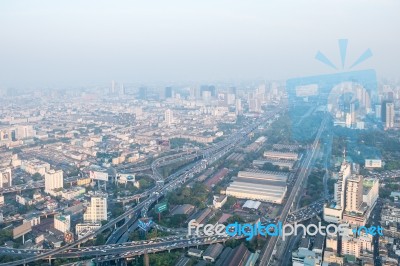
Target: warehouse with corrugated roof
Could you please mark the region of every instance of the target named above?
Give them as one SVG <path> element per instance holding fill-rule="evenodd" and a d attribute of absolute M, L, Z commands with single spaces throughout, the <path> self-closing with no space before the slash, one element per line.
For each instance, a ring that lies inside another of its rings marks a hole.
<path fill-rule="evenodd" d="M 246 199 L 257 200 L 267 202 L 271 202 L 281 204 L 285 196 L 287 189 L 286 183 L 288 175 L 283 173 L 276 172 L 272 172 L 256 170 L 249 170 L 245 171 L 240 171 L 238 175 L 226 190 L 226 195 L 231 196 L 242 199 Z"/>

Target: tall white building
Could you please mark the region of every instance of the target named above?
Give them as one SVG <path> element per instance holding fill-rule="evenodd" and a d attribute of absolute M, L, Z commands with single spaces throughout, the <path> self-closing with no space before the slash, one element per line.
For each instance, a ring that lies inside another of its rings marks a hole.
<path fill-rule="evenodd" d="M 363 201 L 363 176 L 361 175 L 352 175 L 351 177 L 347 179 L 346 196 L 346 205 L 345 210 L 348 212 L 357 212 Z"/>
<path fill-rule="evenodd" d="M 70 215 L 57 215 L 55 216 L 54 217 L 54 227 L 55 229 L 64 233 L 68 231 L 70 231 L 71 222 Z"/>
<path fill-rule="evenodd" d="M 107 198 L 104 196 L 93 196 L 92 195 L 90 204 L 87 209 L 84 215 L 84 221 L 93 223 L 100 222 L 104 220 L 107 220 Z"/>
<path fill-rule="evenodd" d="M 48 193 L 49 193 L 56 189 L 62 189 L 63 187 L 63 171 L 61 170 L 56 170 L 58 171 L 52 170 L 48 170 L 50 171 L 46 171 L 45 176 L 45 192 Z"/>
<path fill-rule="evenodd" d="M 260 94 L 255 92 L 251 92 L 249 93 L 248 94 L 248 98 L 249 110 L 250 112 L 254 112 L 258 113 L 261 112 L 261 106 L 262 102 L 263 94 Z"/>
<path fill-rule="evenodd" d="M 334 204 L 328 204 L 324 206 L 323 215 L 325 221 L 332 223 L 338 223 L 342 220 L 343 214 L 345 207 L 346 186 L 347 180 L 351 175 L 352 171 L 351 164 L 344 160 L 341 166 L 340 170 L 338 174 L 338 179 L 334 186 Z"/>
<path fill-rule="evenodd" d="M 165 112 L 165 123 L 168 125 L 172 125 L 174 121 L 173 116 L 173 111 L 169 109 L 168 108 Z"/>
<path fill-rule="evenodd" d="M 346 183 L 347 179 L 351 176 L 351 164 L 347 162 L 344 160 L 341 166 L 341 168 L 339 174 L 337 183 L 335 185 L 335 193 L 334 198 L 336 202 L 336 206 L 339 208 L 343 209 L 345 205 L 345 201 Z"/>
<path fill-rule="evenodd" d="M 385 113 L 386 119 L 385 128 L 389 129 L 394 127 L 395 113 L 394 108 L 394 104 L 392 103 L 386 103 L 386 115 Z"/>
<path fill-rule="evenodd" d="M 114 80 L 112 80 L 110 91 L 110 94 L 114 94 L 115 92 L 116 84 Z"/>
<path fill-rule="evenodd" d="M 12 186 L 12 175 L 11 168 L 2 168 L 4 169 L 0 169 L 0 188 L 3 188 Z"/>
<path fill-rule="evenodd" d="M 239 98 L 235 100 L 235 111 L 236 115 L 241 115 L 243 113 L 241 99 L 240 100 Z"/>
<path fill-rule="evenodd" d="M 375 116 L 377 119 L 381 119 L 382 107 L 381 105 L 375 105 Z"/>

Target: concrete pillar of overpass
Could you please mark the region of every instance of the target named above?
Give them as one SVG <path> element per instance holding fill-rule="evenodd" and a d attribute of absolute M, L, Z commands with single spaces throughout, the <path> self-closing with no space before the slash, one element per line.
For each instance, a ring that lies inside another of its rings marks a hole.
<path fill-rule="evenodd" d="M 145 253 L 144 256 L 144 266 L 150 266 L 149 261 L 149 257 L 147 253 Z"/>
<path fill-rule="evenodd" d="M 137 204 L 139 204 L 140 200 L 140 198 L 137 198 L 136 201 Z"/>

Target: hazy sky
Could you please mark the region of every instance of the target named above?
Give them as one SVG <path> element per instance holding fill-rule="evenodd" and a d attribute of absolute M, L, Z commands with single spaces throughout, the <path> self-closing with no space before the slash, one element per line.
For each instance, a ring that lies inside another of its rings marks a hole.
<path fill-rule="evenodd" d="M 340 59 L 336 39 L 349 38 L 348 65 L 354 62 L 358 56 L 369 47 L 375 56 L 355 69 L 375 68 L 379 77 L 399 77 L 400 47 L 400 0 L 297 0 L 223 1 L 211 0 L 191 1 L 187 0 L 141 1 L 96 0 L 30 1 L 0 0 L 0 87 L 72 85 L 109 82 L 113 79 L 120 82 L 179 82 L 184 81 L 203 82 L 251 79 L 282 79 L 307 75 L 336 72 L 313 59 L 318 49 L 339 66 Z"/>

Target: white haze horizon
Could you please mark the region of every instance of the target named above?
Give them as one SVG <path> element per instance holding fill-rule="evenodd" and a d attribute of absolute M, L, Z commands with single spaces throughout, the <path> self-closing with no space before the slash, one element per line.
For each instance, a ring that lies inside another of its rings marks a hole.
<path fill-rule="evenodd" d="M 321 50 L 335 65 L 341 65 L 337 39 L 349 39 L 346 66 L 352 64 L 368 47 L 373 51 L 373 57 L 351 70 L 375 69 L 379 78 L 399 79 L 398 64 L 400 60 L 400 18 L 398 14 L 400 2 L 395 0 L 372 1 L 352 0 L 322 1 L 318 0 L 282 1 L 185 1 L 93 1 L 49 1 L 15 1 L 5 0 L 0 2 L 0 88 L 19 87 L 79 86 L 89 84 L 110 84 L 112 80 L 128 84 L 172 84 L 251 81 L 256 80 L 283 80 L 294 77 L 334 73 L 338 72 L 314 59 L 316 52 Z"/>

